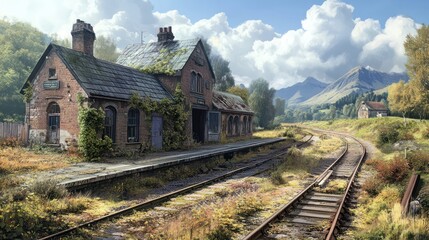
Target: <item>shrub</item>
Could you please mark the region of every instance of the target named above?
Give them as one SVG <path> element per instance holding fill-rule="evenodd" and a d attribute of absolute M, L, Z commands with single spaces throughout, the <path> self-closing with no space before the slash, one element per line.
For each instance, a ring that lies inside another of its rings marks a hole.
<path fill-rule="evenodd" d="M 362 186 L 362 190 L 366 191 L 369 195 L 373 197 L 377 195 L 381 190 L 383 186 L 384 185 L 380 184 L 380 179 L 377 178 L 373 176 L 365 180 L 365 181 Z"/>
<path fill-rule="evenodd" d="M 292 157 L 301 157 L 302 155 L 302 154 L 301 150 L 294 146 L 289 149 L 288 150 L 288 155 Z"/>
<path fill-rule="evenodd" d="M 15 202 L 2 205 L 0 209 L 0 239 L 34 239 L 38 238 L 38 234 L 44 234 L 64 228 L 65 224 L 55 221 L 55 216 L 44 212 L 42 201 L 35 196 L 29 196 L 24 202 Z"/>
<path fill-rule="evenodd" d="M 395 155 L 393 160 L 391 161 L 380 161 L 375 167 L 378 173 L 377 172 L 377 177 L 381 180 L 386 183 L 396 183 L 405 179 L 407 176 L 409 172 L 409 168 L 408 161 L 400 156 L 399 155 Z"/>
<path fill-rule="evenodd" d="M 427 127 L 423 132 L 422 136 L 427 139 L 429 139 L 429 127 Z"/>
<path fill-rule="evenodd" d="M 7 137 L 9 138 L 0 139 L 0 148 L 13 147 L 15 147 L 22 146 L 22 142 L 16 138 L 14 137 Z"/>
<path fill-rule="evenodd" d="M 381 146 L 385 144 L 392 144 L 398 141 L 399 137 L 398 126 L 394 125 L 386 125 L 388 126 L 383 126 L 378 130 L 377 143 L 378 146 Z"/>
<path fill-rule="evenodd" d="M 232 239 L 233 235 L 233 232 L 227 228 L 222 226 L 222 227 L 217 228 L 213 231 L 208 234 L 207 236 L 207 240 L 227 240 Z"/>
<path fill-rule="evenodd" d="M 420 191 L 418 197 L 421 204 L 424 212 L 427 214 L 429 214 L 429 184 L 426 184 Z"/>
<path fill-rule="evenodd" d="M 275 171 L 270 174 L 270 181 L 275 185 L 280 185 L 285 183 L 285 182 L 282 176 L 282 172 L 278 170 Z"/>
<path fill-rule="evenodd" d="M 429 163 L 429 154 L 427 151 L 423 151 L 419 150 L 421 151 L 416 151 L 410 152 L 408 156 L 407 157 L 408 163 L 410 167 L 411 168 L 417 171 L 425 171 L 428 169 Z"/>
<path fill-rule="evenodd" d="M 39 196 L 46 199 L 57 199 L 62 198 L 68 195 L 68 192 L 64 186 L 58 184 L 56 181 L 48 179 L 49 180 L 44 180 L 35 182 L 31 187 L 30 190 Z"/>

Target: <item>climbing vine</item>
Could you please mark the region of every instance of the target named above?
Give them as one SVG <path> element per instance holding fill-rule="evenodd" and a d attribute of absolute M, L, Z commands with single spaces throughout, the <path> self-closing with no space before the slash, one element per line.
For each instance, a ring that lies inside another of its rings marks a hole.
<path fill-rule="evenodd" d="M 24 90 L 23 99 L 24 97 L 24 102 L 26 103 L 30 103 L 31 100 L 33 95 L 33 87 L 30 83 Z"/>
<path fill-rule="evenodd" d="M 179 56 L 185 53 L 187 49 L 182 49 L 175 51 L 171 51 L 171 52 L 164 48 L 159 51 L 159 54 L 152 64 L 145 67 L 139 70 L 141 71 L 148 74 L 164 74 L 169 75 L 171 76 L 175 74 L 175 72 L 171 63 L 171 61 L 174 57 Z"/>
<path fill-rule="evenodd" d="M 133 94 L 131 98 L 131 104 L 136 107 L 144 111 L 149 118 L 154 113 L 160 114 L 163 118 L 163 148 L 166 150 L 170 150 L 179 149 L 183 147 L 186 140 L 187 140 L 186 127 L 186 123 L 188 115 L 187 111 L 185 109 L 185 99 L 181 89 L 181 87 L 179 83 L 176 88 L 175 93 L 172 99 L 165 98 L 160 101 L 155 101 L 149 98 L 140 98 L 137 94 Z"/>
<path fill-rule="evenodd" d="M 84 98 L 79 93 L 78 98 L 79 108 L 78 119 L 80 130 L 78 145 L 79 150 L 87 161 L 95 161 L 99 160 L 101 156 L 104 152 L 112 150 L 112 141 L 108 136 L 101 137 L 100 133 L 104 127 L 103 121 L 104 123 L 105 114 L 103 110 L 90 107 L 84 106 Z"/>

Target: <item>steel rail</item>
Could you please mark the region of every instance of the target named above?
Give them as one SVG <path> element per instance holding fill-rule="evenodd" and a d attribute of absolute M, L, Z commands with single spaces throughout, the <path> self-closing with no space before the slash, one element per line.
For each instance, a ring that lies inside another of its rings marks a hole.
<path fill-rule="evenodd" d="M 348 201 L 351 193 L 351 190 L 355 181 L 358 172 L 361 166 L 366 155 L 366 150 L 362 143 L 354 137 L 348 136 L 348 137 L 353 139 L 359 143 L 361 147 L 361 149 L 363 153 L 359 160 L 358 164 L 354 170 L 352 175 L 347 186 L 345 193 L 341 201 L 337 211 L 333 220 L 331 223 L 329 230 L 325 237 L 325 240 L 329 239 L 336 239 L 335 232 L 339 226 L 340 222 L 340 219 L 342 214 L 345 210 L 346 201 Z"/>
<path fill-rule="evenodd" d="M 281 156 L 287 154 L 287 149 L 293 146 L 293 144 L 284 148 L 281 152 L 260 161 L 254 164 L 236 169 L 228 172 L 220 176 L 209 179 L 201 182 L 160 196 L 154 199 L 143 202 L 123 209 L 101 217 L 82 223 L 78 225 L 53 234 L 40 238 L 38 240 L 56 239 L 71 233 L 79 229 L 87 227 L 93 226 L 101 222 L 113 219 L 117 217 L 125 215 L 133 212 L 136 210 L 140 210 L 147 209 L 153 206 L 160 204 L 169 200 L 174 197 L 196 190 L 211 183 L 219 181 L 239 173 L 259 166 L 271 160 Z M 313 135 L 309 135 L 310 137 L 305 141 L 294 145 L 298 146 L 301 146 L 306 143 L 307 143 L 312 139 Z"/>
<path fill-rule="evenodd" d="M 319 177 L 297 195 L 293 199 L 283 206 L 262 223 L 255 229 L 253 231 L 243 238 L 243 240 L 252 240 L 257 239 L 263 236 L 265 232 L 270 226 L 270 224 L 281 218 L 297 203 L 308 194 L 313 187 L 320 182 L 322 176 L 326 175 L 328 171 L 333 169 L 333 168 L 344 156 L 348 150 L 348 143 L 343 139 L 341 139 L 345 142 L 346 146 L 344 150 L 341 154 L 324 172 L 319 175 Z"/>

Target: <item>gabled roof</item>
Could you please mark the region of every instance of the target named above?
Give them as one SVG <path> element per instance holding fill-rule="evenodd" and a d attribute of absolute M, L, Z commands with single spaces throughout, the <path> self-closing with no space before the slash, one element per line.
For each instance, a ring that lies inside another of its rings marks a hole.
<path fill-rule="evenodd" d="M 212 99 L 214 107 L 221 111 L 232 112 L 236 112 L 253 114 L 253 112 L 248 105 L 246 105 L 241 97 L 228 93 L 214 90 L 213 93 L 213 99 Z"/>
<path fill-rule="evenodd" d="M 376 102 L 369 101 L 365 102 L 365 103 L 369 110 L 387 111 L 388 110 L 386 106 L 381 102 Z"/>
<path fill-rule="evenodd" d="M 44 53 L 36 66 L 27 81 L 33 79 L 37 73 L 45 58 L 51 50 L 55 51 L 85 91 L 91 97 L 100 97 L 111 98 L 121 100 L 129 100 L 133 93 L 137 93 L 140 97 L 147 97 L 158 101 L 164 98 L 171 98 L 171 96 L 164 88 L 158 80 L 152 75 L 143 73 L 135 69 L 106 61 L 98 59 L 78 51 L 63 47 L 54 44 L 50 44 Z"/>
<path fill-rule="evenodd" d="M 169 63 L 173 71 L 178 71 L 182 70 L 185 65 L 191 56 L 191 55 L 197 46 L 201 41 L 200 39 L 191 39 L 189 40 L 161 41 L 162 42 L 152 42 L 144 44 L 136 44 L 130 45 L 126 47 L 118 58 L 116 63 L 123 65 L 136 68 L 143 68 L 148 67 L 154 64 L 161 59 L 165 59 L 166 55 L 170 54 L 174 55 L 169 62 Z M 208 60 L 208 65 L 214 78 L 214 73 L 211 65 Z M 202 47 L 205 55 L 207 57 L 204 47 Z"/>

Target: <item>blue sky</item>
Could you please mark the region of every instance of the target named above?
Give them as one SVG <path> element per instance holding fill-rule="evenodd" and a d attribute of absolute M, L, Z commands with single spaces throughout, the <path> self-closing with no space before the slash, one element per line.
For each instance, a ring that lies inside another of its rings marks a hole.
<path fill-rule="evenodd" d="M 71 25 L 79 18 L 93 25 L 97 36 L 103 35 L 114 40 L 120 50 L 130 44 L 140 43 L 140 32 L 144 32 L 144 41 L 156 41 L 156 35 L 159 27 L 172 26 L 176 39 L 184 39 L 204 37 L 212 47 L 213 52 L 228 60 L 237 84 L 249 85 L 252 80 L 261 77 L 270 82 L 271 86 L 278 88 L 290 86 L 310 76 L 325 82 L 333 82 L 355 66 L 368 66 L 384 72 L 404 72 L 407 58 L 402 44 L 409 34 L 414 35 L 421 24 L 429 24 L 429 1 L 406 0 L 328 0 L 324 1 L 288 0 L 128 0 L 76 0 L 70 1 L 44 0 L 37 1 L 21 0 L 0 0 L 0 17 L 13 21 L 26 21 L 46 34 L 56 34 L 61 38 L 70 38 Z"/>
<path fill-rule="evenodd" d="M 219 12 L 225 12 L 232 27 L 234 27 L 249 19 L 261 19 L 266 23 L 271 25 L 279 32 L 285 32 L 292 29 L 296 29 L 301 27 L 301 20 L 305 18 L 306 12 L 312 5 L 324 3 L 322 0 L 315 1 L 301 0 L 222 0 L 154 0 L 152 2 L 155 11 L 164 12 L 171 10 L 177 10 L 195 22 L 201 19 L 209 17 Z M 355 7 L 353 16 L 356 18 L 372 18 L 385 22 L 388 18 L 393 16 L 402 15 L 413 18 L 416 22 L 429 24 L 429 1 L 425 0 L 352 0 L 354 1 L 346 0 L 345 2 L 350 4 Z"/>

